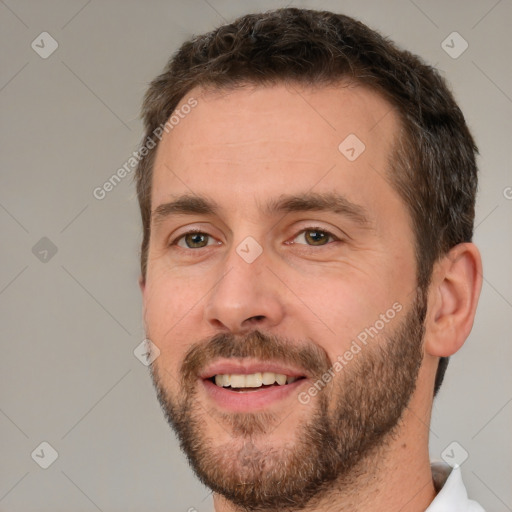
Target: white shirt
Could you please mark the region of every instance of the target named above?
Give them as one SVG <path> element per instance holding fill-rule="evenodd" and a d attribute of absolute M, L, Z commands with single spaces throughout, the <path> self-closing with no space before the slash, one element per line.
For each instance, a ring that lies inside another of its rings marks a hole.
<path fill-rule="evenodd" d="M 477 502 L 469 499 L 462 478 L 460 467 L 457 466 L 452 469 L 449 465 L 442 463 L 432 463 L 431 467 L 436 490 L 440 489 L 436 497 L 425 512 L 486 512 Z"/>

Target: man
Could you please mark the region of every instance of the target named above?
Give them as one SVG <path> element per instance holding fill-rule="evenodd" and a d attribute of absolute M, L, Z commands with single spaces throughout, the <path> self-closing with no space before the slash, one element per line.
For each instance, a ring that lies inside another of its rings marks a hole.
<path fill-rule="evenodd" d="M 289 510 L 320 511 L 482 511 L 480 506 L 468 498 L 458 469 L 429 464 L 428 435 L 433 398 L 441 385 L 448 358 L 461 347 L 471 331 L 482 282 L 481 257 L 472 240 L 476 185 L 475 144 L 457 105 L 442 79 L 434 70 L 354 19 L 331 13 L 290 8 L 246 16 L 185 43 L 150 87 L 142 109 L 146 130 L 136 181 L 144 228 L 141 261 L 145 328 L 156 358 L 150 367 L 160 403 L 199 479 L 213 490 L 216 512 Z"/>

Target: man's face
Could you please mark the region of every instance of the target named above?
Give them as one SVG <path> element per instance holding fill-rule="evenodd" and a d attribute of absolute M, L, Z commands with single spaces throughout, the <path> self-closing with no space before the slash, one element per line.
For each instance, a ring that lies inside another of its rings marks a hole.
<path fill-rule="evenodd" d="M 359 87 L 304 89 L 281 85 L 218 93 L 196 89 L 190 93 L 199 103 L 160 143 L 154 167 L 152 201 L 153 214 L 146 280 L 143 289 L 147 337 L 161 350 L 151 368 L 162 406 L 198 476 L 210 487 L 234 502 L 252 508 L 291 505 L 298 509 L 335 479 L 346 481 L 386 444 L 413 392 L 422 355 L 421 344 L 424 310 L 416 288 L 414 238 L 407 209 L 387 180 L 393 139 L 398 134 L 398 122 L 389 104 L 374 93 Z"/>

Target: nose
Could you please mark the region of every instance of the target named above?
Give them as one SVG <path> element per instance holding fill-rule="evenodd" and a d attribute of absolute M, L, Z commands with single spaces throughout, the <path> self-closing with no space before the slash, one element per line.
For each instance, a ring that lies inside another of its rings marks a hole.
<path fill-rule="evenodd" d="M 280 323 L 284 316 L 284 306 L 279 288 L 280 282 L 267 267 L 269 261 L 266 257 L 264 252 L 254 261 L 248 263 L 233 249 L 223 263 L 222 272 L 216 284 L 207 299 L 204 311 L 205 320 L 217 330 L 228 331 L 234 334 L 240 334 L 255 329 L 265 330 L 274 327 Z"/>

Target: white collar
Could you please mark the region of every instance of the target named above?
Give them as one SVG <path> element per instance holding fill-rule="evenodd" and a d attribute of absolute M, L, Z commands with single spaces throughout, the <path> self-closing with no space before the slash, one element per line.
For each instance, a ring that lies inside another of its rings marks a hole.
<path fill-rule="evenodd" d="M 435 487 L 438 492 L 436 497 L 425 512 L 485 512 L 483 508 L 476 502 L 469 499 L 462 478 L 460 467 L 456 465 L 453 469 L 445 463 L 433 462 L 431 466 Z"/>

